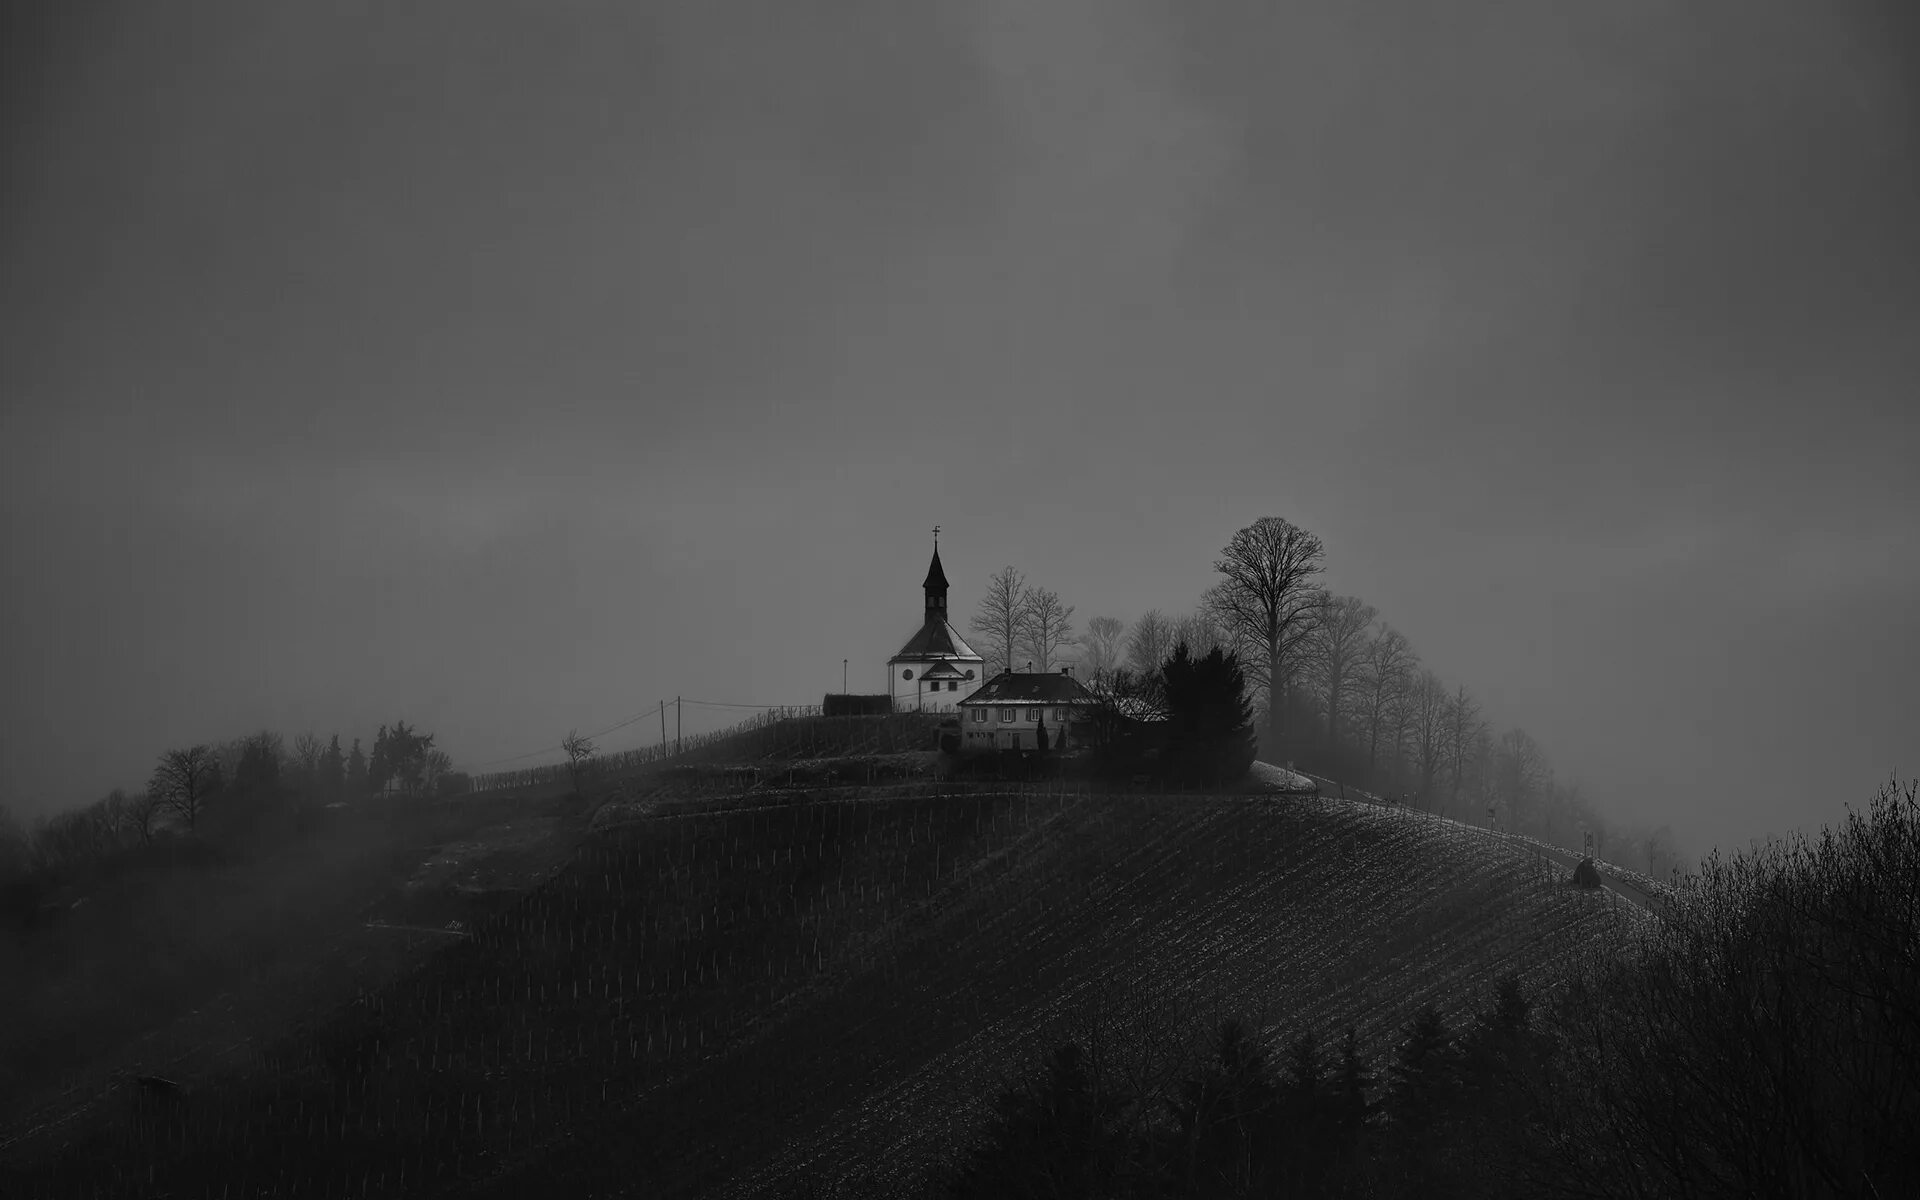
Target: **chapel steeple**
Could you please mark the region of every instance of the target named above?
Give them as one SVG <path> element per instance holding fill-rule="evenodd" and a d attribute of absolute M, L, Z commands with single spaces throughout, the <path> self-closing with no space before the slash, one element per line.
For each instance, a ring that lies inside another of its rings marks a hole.
<path fill-rule="evenodd" d="M 949 585 L 940 560 L 937 541 L 939 529 L 937 525 L 934 529 L 934 548 L 929 570 L 923 584 L 925 595 L 925 621 L 930 622 L 937 621 L 944 622 L 947 618 L 947 594 Z"/>

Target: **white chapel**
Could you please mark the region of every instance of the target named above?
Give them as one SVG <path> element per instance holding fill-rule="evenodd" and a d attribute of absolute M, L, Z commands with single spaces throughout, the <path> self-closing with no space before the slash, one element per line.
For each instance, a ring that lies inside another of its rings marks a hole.
<path fill-rule="evenodd" d="M 948 582 L 943 570 L 936 540 L 931 562 L 924 584 L 924 612 L 921 627 L 888 662 L 889 694 L 895 711 L 952 711 L 959 701 L 979 687 L 985 678 L 984 659 L 968 645 L 948 620 L 947 604 Z"/>

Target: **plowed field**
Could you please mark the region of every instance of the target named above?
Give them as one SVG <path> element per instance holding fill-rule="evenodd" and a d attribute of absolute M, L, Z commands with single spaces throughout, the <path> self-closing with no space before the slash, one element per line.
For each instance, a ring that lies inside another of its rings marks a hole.
<path fill-rule="evenodd" d="M 1196 1031 L 1227 1012 L 1254 1016 L 1275 1038 L 1309 1026 L 1331 1037 L 1351 1022 L 1370 1053 L 1383 1055 L 1417 1007 L 1430 1001 L 1456 1017 L 1483 1004 L 1497 976 L 1512 970 L 1535 987 L 1559 976 L 1571 956 L 1632 918 L 1601 895 L 1557 885 L 1530 851 L 1408 814 L 1316 798 L 1085 795 L 1023 791 L 941 796 L 917 790 L 642 820 L 599 835 L 555 879 L 410 976 L 259 1056 L 247 1075 L 203 1091 L 161 1125 L 139 1125 L 18 1178 L 15 1194 L 193 1194 L 512 1195 L 782 1195 L 803 1178 L 869 1193 L 906 1189 L 972 1134 L 993 1091 L 1055 1041 L 1099 1019 L 1115 1030 L 1159 1012 Z"/>

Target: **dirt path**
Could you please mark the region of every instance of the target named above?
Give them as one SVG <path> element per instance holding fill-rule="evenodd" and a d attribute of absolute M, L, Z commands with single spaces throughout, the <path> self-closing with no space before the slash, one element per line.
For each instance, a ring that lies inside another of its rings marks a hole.
<path fill-rule="evenodd" d="M 1466 823 L 1398 805 L 1391 801 L 1319 776 L 1306 776 L 1320 788 L 1322 797 L 1367 804 L 1425 815 L 1430 819 L 1443 821 L 1524 847 L 1571 872 L 1576 868 L 1582 857 L 1574 852 L 1533 839 Z M 1609 864 L 1596 861 L 1604 889 L 1648 912 L 1658 913 L 1666 897 L 1632 880 L 1620 877 Z"/>

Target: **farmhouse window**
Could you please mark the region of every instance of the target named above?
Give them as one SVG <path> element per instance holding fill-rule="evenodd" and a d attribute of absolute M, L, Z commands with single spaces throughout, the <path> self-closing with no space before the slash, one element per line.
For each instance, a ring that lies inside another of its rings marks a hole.
<path fill-rule="evenodd" d="M 1026 720 L 1030 723 L 1036 722 L 1040 714 L 1041 710 L 1034 708 L 1030 708 L 1026 710 Z"/>
<path fill-rule="evenodd" d="M 1015 710 L 1011 707 L 1003 707 L 999 710 L 1001 723 L 1012 723 L 1015 719 Z"/>
<path fill-rule="evenodd" d="M 984 723 L 988 715 L 987 710 L 983 708 L 975 708 L 973 711 L 973 720 L 977 723 Z"/>

